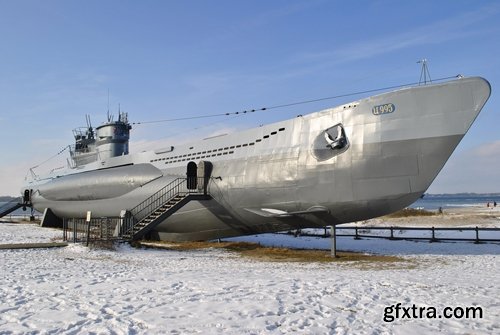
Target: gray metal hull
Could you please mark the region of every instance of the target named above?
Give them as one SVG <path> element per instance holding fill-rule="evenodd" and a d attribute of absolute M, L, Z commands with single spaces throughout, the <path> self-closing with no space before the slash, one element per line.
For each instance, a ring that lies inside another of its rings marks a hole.
<path fill-rule="evenodd" d="M 163 240 L 202 240 L 296 228 L 317 227 L 366 219 L 396 211 L 409 205 L 425 192 L 444 165 L 490 96 L 491 89 L 488 82 L 481 78 L 464 78 L 442 84 L 414 87 L 367 98 L 334 108 L 238 133 L 188 144 L 163 153 L 149 152 L 113 158 L 86 166 L 86 172 L 77 174 L 70 169 L 56 178 L 50 176 L 42 181 L 34 180 L 26 187 L 35 190 L 31 201 L 39 211 L 49 207 L 59 217 L 84 217 L 88 210 L 95 216 L 117 216 L 121 210 L 130 209 L 175 178 L 185 176 L 187 162 L 209 161 L 214 165 L 208 189 L 213 200 L 191 202 L 159 225 L 156 229 Z M 96 196 L 89 192 L 80 200 L 73 192 L 93 184 Z M 117 172 L 113 183 L 99 183 L 99 169 L 109 177 Z M 118 168 L 114 167 L 125 164 L 134 164 Z"/>

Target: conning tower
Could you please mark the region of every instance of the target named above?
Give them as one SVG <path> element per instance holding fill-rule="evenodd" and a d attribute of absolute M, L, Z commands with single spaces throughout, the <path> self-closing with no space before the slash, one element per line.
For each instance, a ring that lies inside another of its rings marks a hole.
<path fill-rule="evenodd" d="M 108 115 L 108 121 L 102 125 L 93 129 L 90 121 L 90 117 L 86 115 L 87 121 L 87 128 L 78 128 L 73 131 L 75 139 L 75 144 L 70 147 L 70 154 L 74 164 L 73 167 L 77 167 L 100 160 L 104 160 L 111 157 L 126 155 L 129 153 L 129 138 L 131 126 L 128 122 L 128 115 L 120 111 L 118 121 L 113 121 L 111 116 Z"/>
<path fill-rule="evenodd" d="M 78 128 L 73 130 L 73 134 L 75 139 L 75 144 L 70 147 L 70 154 L 75 166 L 79 166 L 87 164 L 93 162 L 97 160 L 96 152 L 94 131 L 91 125 L 90 118 L 87 114 L 86 116 L 87 126 L 86 128 Z"/>
<path fill-rule="evenodd" d="M 129 154 L 129 137 L 131 128 L 132 128 L 128 121 L 128 117 L 127 113 L 120 112 L 117 121 L 113 121 L 112 118 L 108 117 L 108 122 L 96 128 L 96 149 L 98 160 L 104 160 L 108 158 L 125 155 Z"/>

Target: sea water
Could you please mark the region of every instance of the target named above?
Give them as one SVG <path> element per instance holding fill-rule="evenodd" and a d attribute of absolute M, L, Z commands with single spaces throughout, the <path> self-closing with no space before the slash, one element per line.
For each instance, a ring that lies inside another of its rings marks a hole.
<path fill-rule="evenodd" d="M 471 207 L 486 207 L 488 206 L 493 207 L 495 202 L 500 203 L 500 194 L 483 194 L 468 193 L 464 194 L 426 194 L 410 206 L 413 208 L 423 208 L 429 210 L 434 210 L 440 208 L 444 209 L 448 208 Z"/>
<path fill-rule="evenodd" d="M 27 207 L 26 210 L 23 210 L 22 206 L 21 208 L 19 208 L 14 211 L 6 216 L 7 218 L 10 216 L 22 216 L 29 217 L 31 214 L 31 208 Z M 0 208 L 6 204 L 8 203 L 6 202 L 0 202 Z M 34 215 L 40 215 L 43 214 L 36 211 L 34 211 Z"/>

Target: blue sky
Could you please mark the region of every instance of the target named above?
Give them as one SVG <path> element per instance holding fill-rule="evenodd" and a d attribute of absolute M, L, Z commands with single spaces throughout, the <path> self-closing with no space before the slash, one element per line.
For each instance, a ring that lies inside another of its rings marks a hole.
<path fill-rule="evenodd" d="M 29 168 L 44 161 L 72 142 L 71 129 L 85 125 L 85 114 L 90 114 L 95 127 L 105 120 L 109 96 L 110 111 L 116 114 L 119 106 L 135 122 L 238 111 L 418 81 L 421 70 L 416 60 L 427 58 L 432 79 L 460 74 L 484 76 L 493 87 L 492 96 L 479 117 L 429 191 L 434 193 L 449 192 L 500 192 L 500 118 L 497 88 L 500 84 L 500 1 L 329 1 L 325 0 L 221 1 L 105 1 L 49 1 L 0 0 L 0 118 L 1 126 L 0 195 L 17 195 Z M 171 123 L 162 123 L 133 126 L 131 152 L 200 138 L 219 132 L 234 131 L 307 113 L 354 99 L 328 101 L 259 113 L 243 117 L 217 118 Z M 61 155 L 38 169 L 55 167 L 67 158 Z"/>

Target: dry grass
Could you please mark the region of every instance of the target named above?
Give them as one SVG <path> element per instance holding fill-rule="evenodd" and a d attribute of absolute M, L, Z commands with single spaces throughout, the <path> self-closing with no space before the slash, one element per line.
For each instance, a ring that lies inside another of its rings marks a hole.
<path fill-rule="evenodd" d="M 390 218 L 414 217 L 415 216 L 433 216 L 438 215 L 434 212 L 428 211 L 427 210 L 408 208 L 406 208 L 399 211 L 386 215 L 385 217 Z"/>
<path fill-rule="evenodd" d="M 239 242 L 174 242 L 137 242 L 138 246 L 162 248 L 181 251 L 207 249 L 222 249 L 235 252 L 244 257 L 248 257 L 256 260 L 278 262 L 304 262 L 308 263 L 315 262 L 319 262 L 323 263 L 330 262 L 358 262 L 374 264 L 400 263 L 402 262 L 407 263 L 407 260 L 395 256 L 377 255 L 349 252 L 337 252 L 337 258 L 332 258 L 330 251 L 320 250 L 312 250 L 294 249 L 270 247 L 265 247 L 255 243 Z"/>

